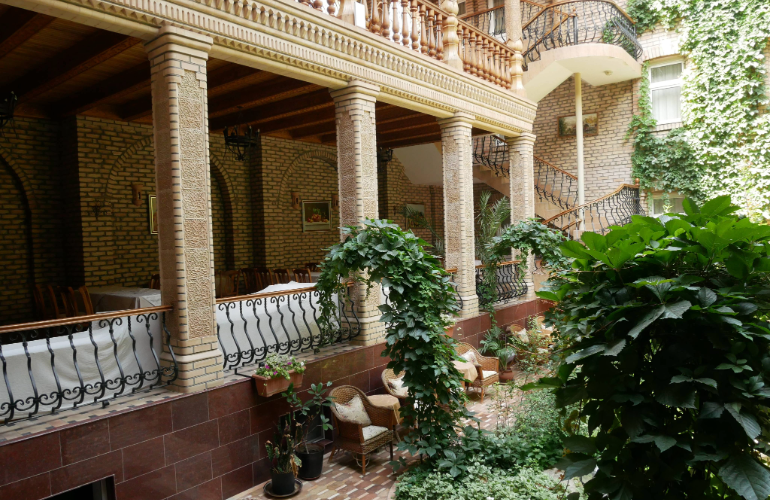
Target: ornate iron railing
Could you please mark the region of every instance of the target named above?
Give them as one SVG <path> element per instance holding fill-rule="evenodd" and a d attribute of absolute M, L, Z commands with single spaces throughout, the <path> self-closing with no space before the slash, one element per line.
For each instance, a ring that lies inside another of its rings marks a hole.
<path fill-rule="evenodd" d="M 620 46 L 636 59 L 642 56 L 642 48 L 636 37 L 634 21 L 613 2 L 606 0 L 569 0 L 555 3 L 542 10 L 539 14 L 524 25 L 522 31 L 525 48 L 524 54 L 525 62 L 533 62 L 540 59 L 542 52 L 561 47 L 589 43 L 606 43 Z"/>
<path fill-rule="evenodd" d="M 502 5 L 492 8 L 459 16 L 460 19 L 482 31 L 502 41 L 507 40 L 505 28 L 505 7 Z M 521 0 L 520 4 L 521 14 L 521 24 L 524 25 L 546 8 L 546 5 L 529 0 Z"/>
<path fill-rule="evenodd" d="M 578 187 L 577 177 L 546 161 L 536 156 L 534 158 L 535 180 L 535 189 L 541 201 L 547 200 L 565 210 L 574 207 L 577 203 L 578 194 L 577 185 Z"/>
<path fill-rule="evenodd" d="M 630 222 L 633 215 L 644 215 L 645 211 L 641 206 L 639 186 L 635 185 L 624 184 L 610 194 L 585 204 L 571 208 L 544 221 L 546 225 L 560 230 L 570 239 L 576 240 L 581 238 L 583 232 L 588 231 L 605 234 L 611 226 L 621 226 Z"/>
<path fill-rule="evenodd" d="M 360 333 L 360 326 L 355 307 L 355 294 L 350 286 L 343 292 L 334 295 L 337 303 L 337 316 L 328 319 L 332 326 L 332 331 L 322 331 L 318 323 L 320 313 L 319 292 L 313 285 L 305 288 L 217 299 L 216 313 L 217 319 L 217 334 L 224 357 L 224 369 L 228 370 L 256 364 L 265 359 L 268 354 L 294 354 L 353 339 Z"/>
<path fill-rule="evenodd" d="M 0 327 L 0 363 L 4 380 L 0 387 L 0 418 L 5 423 L 101 402 L 105 405 L 115 398 L 167 385 L 178 377 L 178 368 L 165 321 L 165 313 L 171 311 L 171 305 L 13 325 Z"/>
<path fill-rule="evenodd" d="M 497 292 L 497 298 L 494 303 L 504 302 L 527 294 L 528 288 L 523 275 L 520 271 L 520 261 L 507 261 L 499 264 L 496 270 L 497 280 L 496 288 Z M 487 298 L 483 297 L 480 289 L 483 283 L 483 276 L 487 268 L 483 265 L 477 265 L 475 273 L 476 287 L 480 305 L 487 305 L 489 302 Z"/>
<path fill-rule="evenodd" d="M 497 176 L 508 177 L 509 173 L 507 164 L 508 160 L 508 147 L 505 141 L 495 135 L 486 135 L 484 136 L 478 136 L 473 138 L 473 157 L 474 163 L 483 165 L 492 170 Z"/>

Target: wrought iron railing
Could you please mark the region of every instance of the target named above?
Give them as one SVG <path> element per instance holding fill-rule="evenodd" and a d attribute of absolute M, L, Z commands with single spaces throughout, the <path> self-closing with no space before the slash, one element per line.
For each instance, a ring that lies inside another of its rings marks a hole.
<path fill-rule="evenodd" d="M 610 194 L 585 204 L 564 211 L 544 221 L 546 225 L 561 230 L 570 239 L 576 240 L 581 238 L 583 232 L 588 231 L 605 234 L 611 226 L 621 226 L 630 222 L 633 215 L 644 215 L 645 211 L 641 206 L 639 186 L 635 185 L 624 184 Z"/>
<path fill-rule="evenodd" d="M 536 156 L 533 158 L 535 173 L 535 189 L 541 201 L 546 200 L 557 205 L 564 210 L 574 207 L 577 203 L 578 193 L 578 182 L 576 176 Z"/>
<path fill-rule="evenodd" d="M 217 299 L 216 313 L 218 340 L 224 356 L 224 369 L 228 370 L 256 364 L 265 359 L 268 354 L 294 354 L 353 339 L 360 333 L 360 326 L 355 307 L 355 292 L 348 286 L 343 292 L 333 295 L 338 307 L 336 317 L 328 318 L 332 331 L 322 331 L 318 321 L 321 312 L 319 303 L 320 293 L 313 285 L 303 288 L 266 293 L 262 293 Z"/>
<path fill-rule="evenodd" d="M 460 19 L 475 27 L 481 31 L 503 41 L 507 40 L 505 28 L 505 7 L 501 5 L 492 8 L 459 16 Z M 521 0 L 520 4 L 521 18 L 521 24 L 524 25 L 546 8 L 546 5 L 529 0 Z"/>
<path fill-rule="evenodd" d="M 522 31 L 525 49 L 524 53 L 525 63 L 540 60 L 542 52 L 557 48 L 588 43 L 606 43 L 620 46 L 636 59 L 642 56 L 642 48 L 637 39 L 634 21 L 613 2 L 606 0 L 568 0 L 555 3 L 542 10 L 539 14 L 524 25 Z"/>
<path fill-rule="evenodd" d="M 178 377 L 178 368 L 165 321 L 165 313 L 171 311 L 171 305 L 5 326 L 0 327 L 0 363 L 4 380 L 0 385 L 0 417 L 4 424 L 95 403 L 109 404 L 112 399 L 167 385 Z"/>
<path fill-rule="evenodd" d="M 499 264 L 496 270 L 496 285 L 497 297 L 494 303 L 500 303 L 525 295 L 529 289 L 524 279 L 524 275 L 520 271 L 520 261 L 507 261 Z M 480 305 L 487 305 L 490 300 L 482 295 L 481 289 L 486 268 L 484 265 L 477 265 L 475 273 L 476 287 Z"/>
<path fill-rule="evenodd" d="M 473 138 L 473 157 L 474 163 L 483 165 L 492 170 L 497 176 L 508 177 L 508 147 L 505 141 L 495 135 L 487 135 L 483 136 L 478 136 Z"/>

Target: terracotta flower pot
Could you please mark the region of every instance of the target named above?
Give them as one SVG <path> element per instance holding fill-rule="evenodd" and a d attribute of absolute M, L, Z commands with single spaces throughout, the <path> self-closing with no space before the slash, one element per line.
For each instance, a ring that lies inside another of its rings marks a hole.
<path fill-rule="evenodd" d="M 499 373 L 499 378 L 501 382 L 508 382 L 514 380 L 514 375 L 512 370 L 508 369 Z"/>
<path fill-rule="evenodd" d="M 252 376 L 256 384 L 258 394 L 263 397 L 268 397 L 282 392 L 288 389 L 290 384 L 294 384 L 295 389 L 302 387 L 303 373 L 295 373 L 293 370 L 289 372 L 290 376 L 290 379 L 279 377 L 270 378 L 254 374 Z"/>

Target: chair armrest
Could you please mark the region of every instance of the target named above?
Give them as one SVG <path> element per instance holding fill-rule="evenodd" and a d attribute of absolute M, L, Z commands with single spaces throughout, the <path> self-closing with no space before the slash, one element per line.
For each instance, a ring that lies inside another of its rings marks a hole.
<path fill-rule="evenodd" d="M 345 422 L 338 419 L 336 419 L 338 434 L 341 438 L 357 442 L 362 442 L 362 431 L 363 427 L 362 425 L 349 422 Z"/>
<path fill-rule="evenodd" d="M 497 358 L 491 357 L 479 356 L 479 364 L 481 365 L 483 370 L 489 371 L 493 371 L 498 372 L 498 365 L 499 361 Z"/>
<path fill-rule="evenodd" d="M 394 409 L 378 407 L 371 405 L 366 408 L 368 414 L 372 422 L 372 425 L 390 428 L 394 424 L 395 416 Z"/>

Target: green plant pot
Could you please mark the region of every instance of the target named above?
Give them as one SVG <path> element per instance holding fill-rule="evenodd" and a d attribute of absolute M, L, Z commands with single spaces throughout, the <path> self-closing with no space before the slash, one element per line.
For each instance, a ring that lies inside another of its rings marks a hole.
<path fill-rule="evenodd" d="M 296 486 L 295 477 L 293 472 L 281 473 L 275 471 L 271 471 L 271 476 L 272 480 L 271 489 L 272 493 L 277 496 L 284 495 L 288 495 L 294 492 Z"/>
<path fill-rule="evenodd" d="M 309 453 L 306 453 L 298 449 L 295 452 L 298 457 L 301 461 L 303 465 L 299 468 L 298 477 L 305 480 L 311 480 L 316 479 L 321 476 L 323 469 L 323 462 L 324 450 L 322 446 L 309 444 L 308 447 Z"/>

